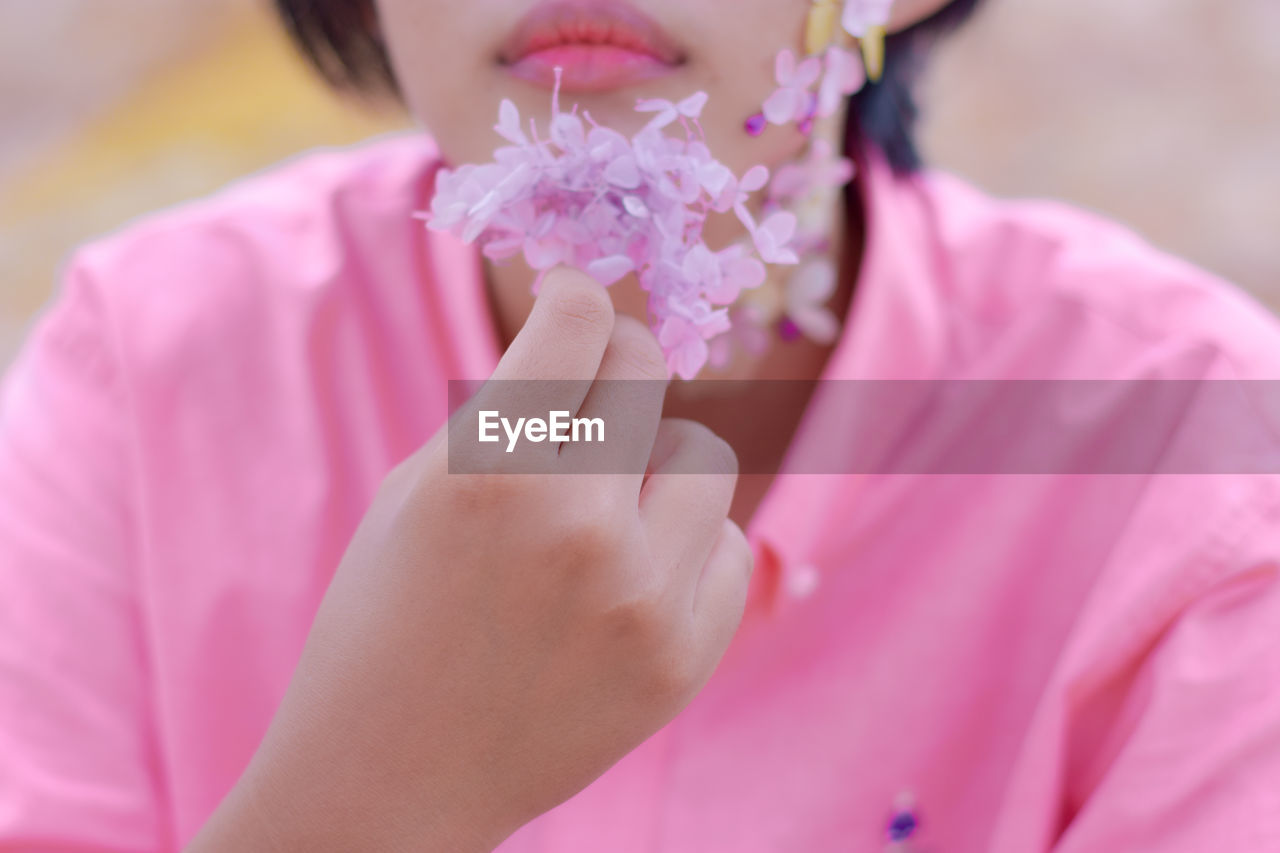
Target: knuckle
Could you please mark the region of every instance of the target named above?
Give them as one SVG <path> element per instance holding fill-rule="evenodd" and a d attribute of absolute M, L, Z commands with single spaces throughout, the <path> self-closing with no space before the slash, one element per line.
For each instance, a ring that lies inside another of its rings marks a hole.
<path fill-rule="evenodd" d="M 661 658 L 664 619 L 657 599 L 640 591 L 623 601 L 616 602 L 606 610 L 604 620 L 607 633 L 612 638 L 640 651 L 639 660 L 650 661 Z M 645 669 L 655 668 L 650 666 Z"/>
<path fill-rule="evenodd" d="M 582 565 L 596 566 L 600 563 L 608 560 L 617 553 L 621 545 L 621 537 L 616 525 L 602 516 L 579 520 L 573 525 L 568 538 L 578 559 L 577 564 Z"/>

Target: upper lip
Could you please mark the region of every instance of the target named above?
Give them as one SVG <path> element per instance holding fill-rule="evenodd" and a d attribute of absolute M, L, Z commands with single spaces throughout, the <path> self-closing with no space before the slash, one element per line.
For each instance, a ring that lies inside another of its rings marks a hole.
<path fill-rule="evenodd" d="M 684 54 L 666 32 L 648 16 L 621 0 L 556 0 L 540 3 L 519 21 L 500 49 L 498 58 L 505 64 L 511 64 L 534 52 L 561 45 L 584 45 L 595 44 L 619 47 L 650 55 L 668 64 L 678 64 L 684 61 Z"/>

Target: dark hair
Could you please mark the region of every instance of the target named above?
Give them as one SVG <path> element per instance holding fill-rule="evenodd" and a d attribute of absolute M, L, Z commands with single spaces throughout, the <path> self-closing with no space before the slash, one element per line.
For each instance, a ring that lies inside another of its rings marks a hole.
<path fill-rule="evenodd" d="M 895 171 L 910 172 L 919 169 L 923 163 L 914 137 L 918 110 L 915 95 L 915 85 L 930 49 L 940 37 L 960 26 L 974 11 L 982 0 L 952 0 L 946 6 L 908 28 L 891 35 L 887 38 L 884 73 L 878 82 L 866 86 L 853 96 L 846 132 L 846 151 L 860 135 L 881 150 Z"/>
<path fill-rule="evenodd" d="M 929 47 L 939 36 L 963 23 L 981 0 L 953 0 L 938 12 L 887 39 L 885 69 L 880 82 L 868 86 L 854 96 L 847 131 L 847 146 L 860 136 L 880 149 L 897 172 L 911 172 L 923 164 L 913 135 L 918 112 L 913 90 Z M 340 90 L 397 96 L 401 95 L 378 26 L 373 0 L 274 0 L 292 38 L 324 79 Z"/>

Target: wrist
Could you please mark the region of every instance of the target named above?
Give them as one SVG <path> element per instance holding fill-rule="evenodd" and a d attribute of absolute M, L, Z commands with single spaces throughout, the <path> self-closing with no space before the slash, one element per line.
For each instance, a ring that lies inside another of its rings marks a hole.
<path fill-rule="evenodd" d="M 269 767 L 259 754 L 184 853 L 348 853 L 352 850 L 386 853 L 489 853 L 502 841 L 483 821 L 459 817 L 447 804 L 448 798 L 424 792 L 410 797 L 391 797 L 334 762 L 325 767 Z"/>

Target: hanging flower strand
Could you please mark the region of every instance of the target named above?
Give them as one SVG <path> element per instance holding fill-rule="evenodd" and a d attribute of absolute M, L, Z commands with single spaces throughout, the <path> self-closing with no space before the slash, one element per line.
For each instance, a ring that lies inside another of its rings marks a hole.
<path fill-rule="evenodd" d="M 798 219 L 788 244 L 800 261 L 779 284 L 768 284 L 745 295 L 735 314 L 772 329 L 784 341 L 803 337 L 820 344 L 830 344 L 839 336 L 839 320 L 826 304 L 836 292 L 839 272 L 830 250 L 834 211 L 839 207 L 839 191 L 853 178 L 854 163 L 835 152 L 841 127 L 833 120 L 848 97 L 881 76 L 885 30 L 893 4 L 891 0 L 814 0 L 805 30 L 805 59 L 800 59 L 789 49 L 780 50 L 775 63 L 776 89 L 764 101 L 760 112 L 748 119 L 743 128 L 752 136 L 760 135 L 768 125 L 794 125 L 810 139 L 805 154 L 776 170 L 766 189 L 765 211 L 791 210 Z M 734 335 L 748 351 L 760 351 L 759 335 Z M 730 353 L 726 346 L 716 346 L 714 364 L 726 364 Z M 856 40 L 861 57 L 843 45 Z"/>
<path fill-rule="evenodd" d="M 828 241 L 834 193 L 852 178 L 854 164 L 837 154 L 828 139 L 811 138 L 806 155 L 771 174 L 765 166 L 754 166 L 739 178 L 711 154 L 699 121 L 708 96 L 700 91 L 682 100 L 639 99 L 634 109 L 653 116 L 632 138 L 595 122 L 587 111 L 560 109 L 561 70 L 557 67 L 550 120 L 544 138 L 531 118 L 526 134 L 517 107 L 504 98 L 494 130 L 508 144 L 496 149 L 492 162 L 439 170 L 429 213 L 417 214 L 433 230 L 451 232 L 496 262 L 520 255 L 537 274 L 535 292 L 548 269 L 564 263 L 584 270 L 606 287 L 633 273 L 648 295 L 649 320 L 673 374 L 692 380 L 711 359 L 723 364 L 733 344 L 726 334 L 736 323 L 762 330 L 775 325 L 785 340 L 803 335 L 823 343 L 834 339 L 840 325 L 824 304 L 836 288 Z M 775 74 L 778 87 L 746 125 L 747 133 L 758 136 L 768 124 L 794 124 L 807 136 L 838 111 L 845 98 L 879 75 L 871 60 L 881 43 L 892 0 L 816 0 L 805 35 L 808 56 L 799 61 L 790 49 L 778 53 Z M 701 237 L 709 214 L 732 211 L 743 225 L 746 237 L 717 253 Z M 768 264 L 795 269 L 779 293 L 766 286 Z M 864 61 L 834 42 L 836 19 L 848 35 L 860 40 Z M 732 338 L 757 353 L 764 346 L 759 333 L 743 329 Z M 759 223 L 749 206 L 756 192 L 764 192 Z"/>

